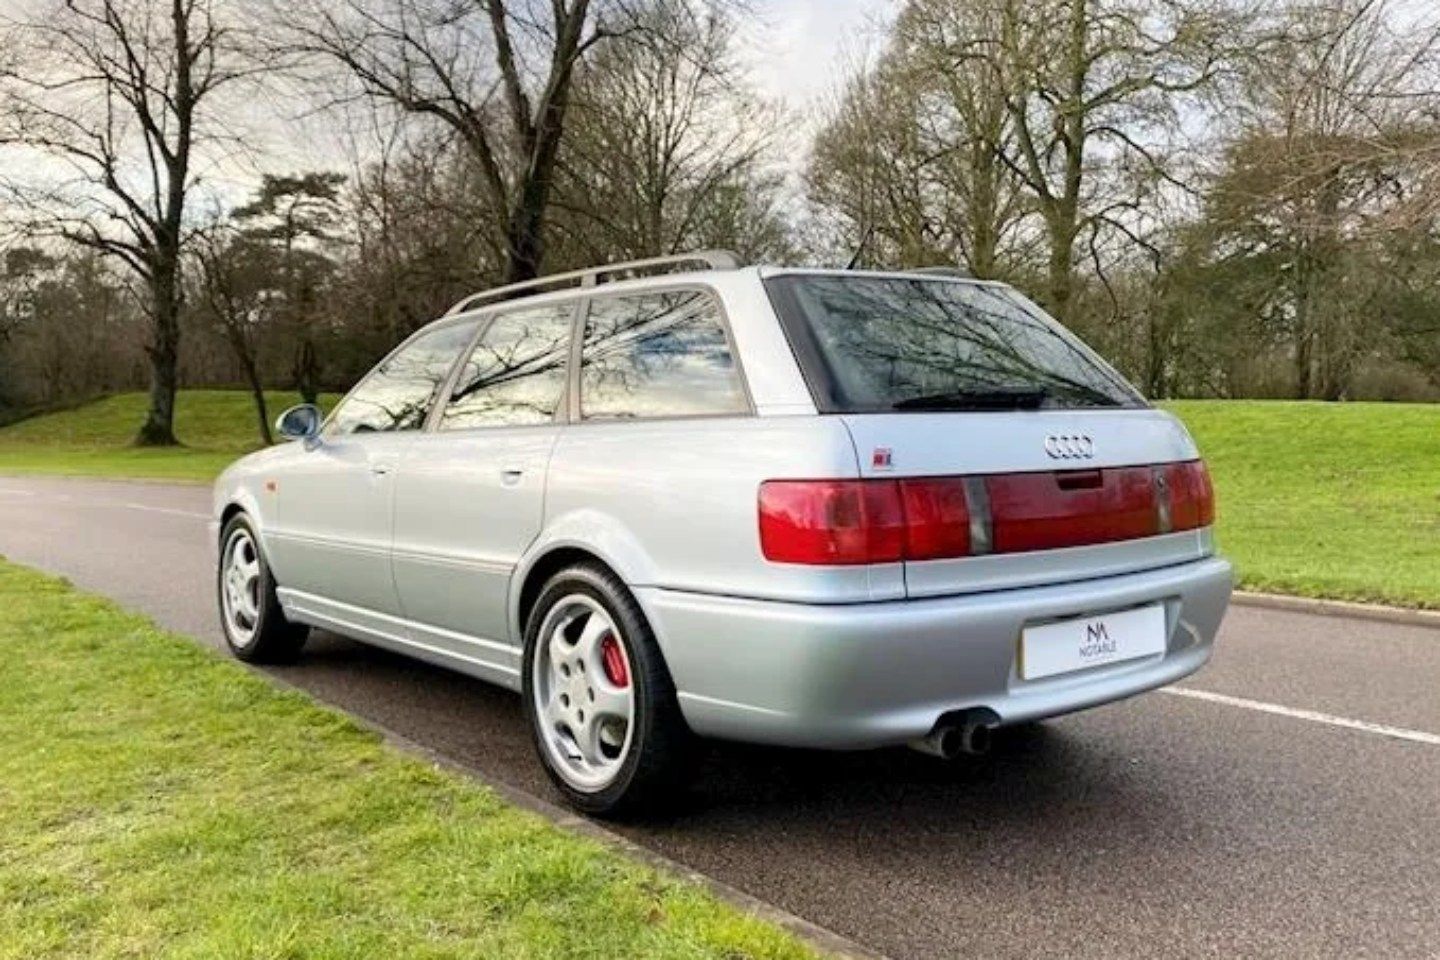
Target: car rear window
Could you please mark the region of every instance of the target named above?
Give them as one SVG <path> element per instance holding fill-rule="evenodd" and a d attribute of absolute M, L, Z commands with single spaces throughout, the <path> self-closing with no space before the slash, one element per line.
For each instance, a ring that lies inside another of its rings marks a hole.
<path fill-rule="evenodd" d="M 798 274 L 772 277 L 765 282 L 821 411 L 834 413 L 891 411 L 1054 409 L 1142 406 L 1139 394 L 1056 322 L 1009 288 L 951 280 L 854 275 Z"/>

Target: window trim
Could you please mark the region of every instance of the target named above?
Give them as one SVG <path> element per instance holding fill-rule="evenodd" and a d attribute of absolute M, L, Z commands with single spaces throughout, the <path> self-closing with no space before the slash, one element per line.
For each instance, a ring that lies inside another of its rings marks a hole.
<path fill-rule="evenodd" d="M 613 424 L 708 420 L 756 416 L 756 410 L 743 363 L 723 297 L 717 288 L 709 284 L 693 281 L 683 281 L 615 292 L 591 293 L 583 297 L 583 308 L 579 310 L 572 336 L 571 368 L 567 390 L 569 425 L 574 426 Z M 586 418 L 583 414 L 581 390 L 581 368 L 584 333 L 592 305 L 599 300 L 643 297 L 676 292 L 697 292 L 710 298 L 714 303 L 739 384 L 744 410 L 718 413 L 674 414 L 625 418 L 613 417 Z"/>
<path fill-rule="evenodd" d="M 570 368 L 573 363 L 573 349 L 576 332 L 576 318 L 581 312 L 584 298 L 578 296 L 572 299 L 562 299 L 543 304 L 525 304 L 509 301 L 491 305 L 466 315 L 479 320 L 477 329 L 451 370 L 443 385 L 444 402 L 435 404 L 427 416 L 422 432 L 440 435 L 463 435 L 475 432 L 538 428 L 563 425 L 569 422 L 568 409 L 570 390 Z M 567 358 L 567 367 L 555 413 L 548 423 L 479 425 L 446 430 L 442 428 L 444 412 L 453 400 L 453 393 L 461 372 L 480 341 L 496 320 L 505 315 L 551 308 L 568 307 L 571 312 L 570 324 L 571 356 Z"/>
<path fill-rule="evenodd" d="M 351 397 L 378 375 L 382 368 L 414 342 L 424 336 L 467 323 L 477 323 L 480 328 L 486 325 L 476 313 L 460 315 L 424 325 L 412 333 L 386 354 L 340 399 L 325 418 L 317 435 L 322 439 L 333 441 L 340 438 L 352 438 L 363 436 L 426 433 L 437 406 L 435 401 L 441 389 L 451 382 L 460 363 L 469 355 L 467 347 L 461 349 L 446 375 L 432 392 L 429 409 L 419 426 L 402 430 L 378 431 L 362 435 L 354 433 L 338 434 L 333 432 L 334 419 Z M 474 335 L 468 343 L 473 345 Z"/>

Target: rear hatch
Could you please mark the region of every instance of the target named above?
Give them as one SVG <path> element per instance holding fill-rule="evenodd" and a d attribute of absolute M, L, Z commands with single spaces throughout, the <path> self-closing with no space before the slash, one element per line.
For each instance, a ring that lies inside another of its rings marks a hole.
<path fill-rule="evenodd" d="M 861 476 L 899 502 L 906 526 L 905 575 L 908 596 L 925 597 L 1089 579 L 1192 561 L 1212 553 L 1213 496 L 1193 442 L 1176 418 L 1152 407 L 1108 365 L 1041 310 L 1007 286 L 929 276 L 805 271 L 777 273 L 765 281 L 819 409 L 842 419 L 854 440 Z"/>

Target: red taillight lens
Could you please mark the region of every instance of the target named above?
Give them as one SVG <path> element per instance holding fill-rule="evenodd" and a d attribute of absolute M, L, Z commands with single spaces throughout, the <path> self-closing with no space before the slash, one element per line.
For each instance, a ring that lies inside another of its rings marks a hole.
<path fill-rule="evenodd" d="M 767 481 L 759 487 L 759 531 L 763 555 L 770 561 L 812 565 L 856 565 L 964 557 L 976 552 L 1013 553 L 1114 542 L 1154 536 L 1163 532 L 1162 507 L 1168 507 L 1170 531 L 1184 531 L 1213 524 L 1215 495 L 1205 465 L 1199 460 L 1161 465 L 983 476 L 871 480 Z M 972 517 L 967 484 L 979 484 L 977 514 Z M 971 543 L 972 518 L 989 539 Z M 1166 503 L 1158 498 L 1157 473 L 1163 471 Z"/>
<path fill-rule="evenodd" d="M 993 526 L 992 539 L 994 552 L 1005 553 L 1079 546 L 1152 536 L 1160 531 L 1153 477 L 1149 466 L 1072 472 L 1001 475 L 985 477 Z"/>
<path fill-rule="evenodd" d="M 1171 527 L 1175 532 L 1213 525 L 1215 509 L 1213 487 L 1204 461 L 1196 460 L 1165 465 Z"/>
<path fill-rule="evenodd" d="M 963 477 L 901 480 L 900 489 L 904 512 L 906 537 L 905 560 L 926 560 L 965 556 L 970 553 L 970 516 Z"/>
<path fill-rule="evenodd" d="M 767 481 L 761 485 L 759 497 L 759 531 L 763 554 L 770 561 L 816 565 L 840 565 L 896 562 L 902 559 L 905 528 L 898 483 L 891 481 L 846 480 L 842 481 Z"/>

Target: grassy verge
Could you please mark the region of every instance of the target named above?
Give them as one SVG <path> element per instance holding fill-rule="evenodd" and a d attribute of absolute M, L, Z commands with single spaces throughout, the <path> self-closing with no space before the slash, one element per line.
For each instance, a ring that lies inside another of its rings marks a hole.
<path fill-rule="evenodd" d="M 1220 540 L 1225 551 L 1236 561 L 1243 586 L 1293 594 L 1440 608 L 1440 405 L 1290 403 L 1267 401 L 1185 401 L 1168 404 L 1191 428 L 1212 468 L 1220 501 Z M 254 416 L 249 395 L 236 391 L 190 391 L 180 395 L 177 429 L 189 446 L 174 450 L 138 450 L 127 445 L 145 409 L 143 395 L 121 395 L 73 411 L 37 417 L 0 430 L 0 473 L 33 472 L 209 480 L 229 462 L 256 445 Z M 276 394 L 271 401 L 276 411 L 294 401 L 293 394 Z"/>
<path fill-rule="evenodd" d="M 208 482 L 236 458 L 261 446 L 252 398 L 245 391 L 182 391 L 177 399 L 176 432 L 183 446 L 163 449 L 137 448 L 130 444 L 144 416 L 147 399 L 142 393 L 119 394 L 73 410 L 30 418 L 0 430 L 0 472 L 126 477 Z M 294 393 L 266 394 L 272 418 L 299 400 Z"/>
<path fill-rule="evenodd" d="M 1242 584 L 1249 588 L 1302 595 L 1440 608 L 1440 405 L 1293 403 L 1289 402 L 1195 401 L 1167 404 L 1187 423 L 1212 469 L 1219 503 L 1218 537 L 1222 549 L 1236 562 Z"/>
<path fill-rule="evenodd" d="M 352 721 L 96 598 L 77 593 L 58 581 L 0 561 L 0 957 L 266 957 L 594 957 L 799 958 L 813 955 L 788 935 L 718 902 L 700 888 L 665 877 L 502 803 L 489 791 L 388 748 Z"/>

